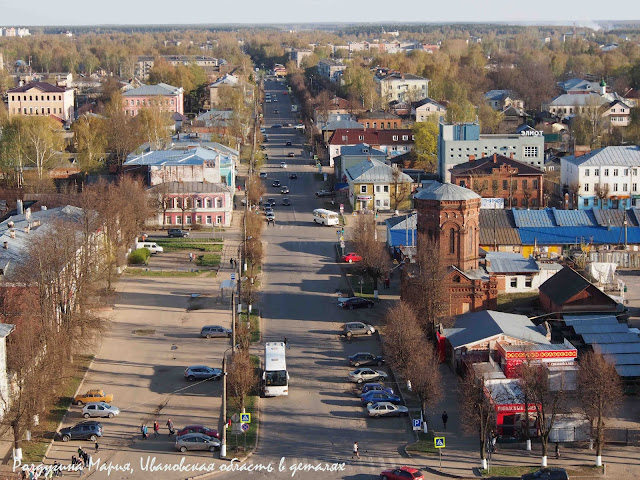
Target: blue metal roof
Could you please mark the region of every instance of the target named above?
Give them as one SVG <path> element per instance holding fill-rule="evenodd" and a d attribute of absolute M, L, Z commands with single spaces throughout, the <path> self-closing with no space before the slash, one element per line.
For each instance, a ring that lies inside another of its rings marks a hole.
<path fill-rule="evenodd" d="M 413 241 L 414 246 L 417 242 L 417 229 L 412 230 L 409 228 L 408 232 L 404 230 L 398 230 L 390 229 L 390 239 L 391 243 L 390 247 L 395 247 L 411 245 Z M 408 234 L 408 242 L 407 239 L 407 232 Z M 413 231 L 413 237 L 411 236 Z"/>
<path fill-rule="evenodd" d="M 592 210 L 558 210 L 553 208 L 553 213 L 557 226 L 597 226 L 598 224 Z"/>
<path fill-rule="evenodd" d="M 624 343 L 602 344 L 598 344 L 593 346 L 595 350 L 603 354 L 603 355 L 610 354 L 640 354 L 640 342 L 638 343 Z"/>
<path fill-rule="evenodd" d="M 515 209 L 512 209 L 515 221 L 517 227 L 555 227 L 554 218 L 552 209 L 538 210 L 519 210 Z"/>
<path fill-rule="evenodd" d="M 607 344 L 614 343 L 612 344 L 627 343 L 640 343 L 640 336 L 633 333 L 628 332 L 624 333 L 614 333 L 582 334 L 582 337 L 587 344 Z"/>
<path fill-rule="evenodd" d="M 486 268 L 489 273 L 537 273 L 540 269 L 533 257 L 525 258 L 520 253 L 500 252 L 488 252 L 486 258 L 489 262 Z"/>
<path fill-rule="evenodd" d="M 519 228 L 520 237 L 523 245 L 568 245 L 583 242 L 587 244 L 606 244 L 613 245 L 624 242 L 625 236 L 623 228 L 588 227 L 584 226 L 578 226 L 574 227 L 561 227 L 547 228 L 543 227 L 533 228 Z M 627 242 L 632 244 L 636 243 L 640 243 L 640 228 L 636 227 L 629 227 L 627 230 Z"/>

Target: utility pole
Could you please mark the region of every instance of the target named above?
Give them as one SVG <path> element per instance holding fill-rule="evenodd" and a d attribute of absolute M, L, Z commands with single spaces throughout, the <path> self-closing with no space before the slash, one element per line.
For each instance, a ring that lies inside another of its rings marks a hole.
<path fill-rule="evenodd" d="M 226 369 L 226 355 L 229 350 L 230 349 L 235 347 L 235 344 L 230 347 L 226 349 L 223 355 L 222 363 L 222 367 L 223 375 L 222 373 L 223 382 L 222 405 L 222 415 L 221 419 L 222 423 L 222 437 L 220 449 L 220 458 L 222 459 L 226 457 L 226 449 L 227 429 L 228 425 L 226 417 L 227 407 L 227 397 L 226 393 L 227 387 L 227 382 L 226 378 L 227 374 Z"/>
<path fill-rule="evenodd" d="M 236 319 L 235 296 L 235 289 L 232 289 L 231 297 L 232 309 L 232 344 L 231 349 L 232 347 L 232 353 L 235 353 L 236 337 Z M 224 360 L 223 358 L 223 362 L 224 364 Z"/>

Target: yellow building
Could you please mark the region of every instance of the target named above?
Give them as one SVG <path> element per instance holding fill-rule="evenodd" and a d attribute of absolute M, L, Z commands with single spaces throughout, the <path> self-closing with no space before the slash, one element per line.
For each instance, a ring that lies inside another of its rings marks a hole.
<path fill-rule="evenodd" d="M 349 190 L 349 200 L 354 210 L 399 210 L 409 208 L 411 201 L 411 194 L 413 182 L 412 178 L 397 168 L 375 159 L 368 159 L 347 169 L 346 174 Z"/>
<path fill-rule="evenodd" d="M 8 104 L 8 111 L 10 115 L 27 115 L 54 116 L 66 122 L 74 120 L 74 90 L 60 87 L 44 82 L 33 82 L 7 91 Z"/>

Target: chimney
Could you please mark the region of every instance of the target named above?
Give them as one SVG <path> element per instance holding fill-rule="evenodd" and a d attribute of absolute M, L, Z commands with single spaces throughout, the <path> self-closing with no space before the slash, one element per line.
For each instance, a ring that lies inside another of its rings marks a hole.
<path fill-rule="evenodd" d="M 26 220 L 30 220 L 31 216 L 31 209 L 30 207 L 25 210 L 25 218 Z"/>
<path fill-rule="evenodd" d="M 10 238 L 16 239 L 14 238 L 16 238 L 16 234 L 14 229 L 11 229 L 10 232 Z"/>
<path fill-rule="evenodd" d="M 497 155 L 495 152 L 493 155 L 493 163 L 497 163 Z"/>
<path fill-rule="evenodd" d="M 485 152 L 482 152 L 482 158 L 485 158 L 486 154 Z"/>
<path fill-rule="evenodd" d="M 41 206 L 41 211 L 46 211 L 47 209 L 47 207 L 45 206 Z"/>
<path fill-rule="evenodd" d="M 29 234 L 31 228 L 30 225 L 27 225 L 25 228 L 25 233 L 28 234 Z"/>
<path fill-rule="evenodd" d="M 514 159 L 514 152 L 511 152 L 510 155 L 510 159 Z"/>
<path fill-rule="evenodd" d="M 470 156 L 469 154 L 469 160 L 470 162 L 474 162 L 475 160 L 475 155 L 471 154 Z"/>
<path fill-rule="evenodd" d="M 24 212 L 23 206 L 23 202 L 21 199 L 17 199 L 16 202 L 16 207 L 17 215 L 22 215 Z"/>
<path fill-rule="evenodd" d="M 3 247 L 4 249 L 8 249 L 8 241 L 4 241 L 3 243 Z"/>

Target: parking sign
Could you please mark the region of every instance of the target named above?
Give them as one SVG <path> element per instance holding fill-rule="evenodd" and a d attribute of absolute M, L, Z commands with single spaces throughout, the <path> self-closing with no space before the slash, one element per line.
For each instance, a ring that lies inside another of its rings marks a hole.
<path fill-rule="evenodd" d="M 419 431 L 421 428 L 421 420 L 419 419 L 413 419 L 413 430 L 415 431 Z"/>

